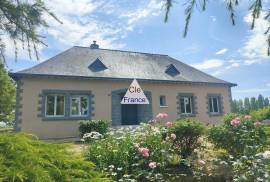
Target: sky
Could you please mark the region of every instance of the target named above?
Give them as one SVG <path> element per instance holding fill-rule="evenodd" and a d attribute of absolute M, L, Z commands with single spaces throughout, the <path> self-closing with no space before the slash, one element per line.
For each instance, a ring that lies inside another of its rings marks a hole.
<path fill-rule="evenodd" d="M 13 42 L 6 38 L 6 58 L 9 71 L 15 72 L 35 65 L 73 46 L 89 46 L 95 39 L 101 48 L 128 50 L 133 51 L 166 54 L 216 77 L 234 83 L 238 83 L 237 87 L 232 88 L 232 96 L 236 99 L 247 97 L 257 96 L 261 94 L 265 96 L 270 96 L 270 58 L 267 54 L 266 38 L 264 34 L 270 23 L 263 19 L 263 13 L 257 21 L 253 30 L 249 29 L 252 20 L 248 11 L 251 2 L 247 0 L 240 1 L 240 5 L 236 8 L 236 25 L 232 26 L 226 6 L 222 0 L 210 0 L 204 13 L 197 8 L 194 12 L 191 20 L 187 37 L 183 39 L 183 31 L 185 22 L 184 5 L 181 0 L 175 0 L 169 16 L 169 21 L 164 23 L 165 10 L 163 0 L 52 0 L 54 1 L 44 0 L 45 4 L 63 23 L 63 25 L 44 13 L 44 18 L 50 26 L 49 28 L 38 28 L 39 33 L 45 37 L 44 40 L 48 46 L 38 46 L 40 60 L 30 59 L 27 51 L 19 49 L 18 58 L 15 62 L 14 47 Z M 269 8 L 270 0 L 264 0 L 264 2 Z"/>

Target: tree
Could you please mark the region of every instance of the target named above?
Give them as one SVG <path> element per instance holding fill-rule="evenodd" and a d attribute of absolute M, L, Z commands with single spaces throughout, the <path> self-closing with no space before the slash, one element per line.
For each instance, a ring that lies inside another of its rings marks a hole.
<path fill-rule="evenodd" d="M 258 108 L 263 108 L 264 106 L 264 99 L 262 95 L 260 94 L 259 93 L 258 100 Z"/>
<path fill-rule="evenodd" d="M 238 105 L 237 104 L 237 100 L 234 99 L 232 102 L 231 107 L 232 107 L 231 110 L 233 113 L 238 113 L 239 111 Z"/>
<path fill-rule="evenodd" d="M 245 97 L 244 102 L 244 107 L 246 113 L 247 111 L 247 114 L 250 110 L 250 102 L 248 97 Z"/>
<path fill-rule="evenodd" d="M 205 12 L 208 0 L 186 0 L 184 4 L 185 8 L 185 24 L 183 36 L 186 37 L 188 32 L 189 25 L 192 15 L 193 11 L 196 10 L 200 9 Z M 252 0 L 250 5 L 249 10 L 252 16 L 253 21 L 252 19 L 251 29 L 255 28 L 255 23 L 258 18 L 259 18 L 263 11 L 263 8 L 267 9 L 269 5 L 267 1 L 259 0 Z M 230 14 L 230 18 L 233 26 L 234 24 L 235 26 L 235 18 L 236 18 L 235 14 L 235 10 L 237 6 L 238 6 L 240 1 L 238 0 L 224 0 L 224 3 L 226 3 L 226 6 L 225 6 L 228 10 Z M 174 0 L 166 0 L 165 6 L 166 12 L 164 21 L 167 22 L 168 20 L 170 9 L 172 8 Z M 266 29 L 264 34 L 268 36 L 267 37 L 266 44 L 268 44 L 268 47 L 267 54 L 270 55 L 270 26 Z M 270 9 L 264 12 L 266 13 L 266 14 L 264 18 L 270 22 Z M 245 2 L 247 1 L 243 1 L 241 2 Z"/>
<path fill-rule="evenodd" d="M 0 33 L 1 31 L 0 38 L 0 55 L 5 63 L 5 58 L 4 53 L 5 45 L 3 41 L 3 36 L 8 36 L 14 42 L 15 48 L 15 58 L 17 58 L 17 54 L 18 48 L 17 43 L 20 42 L 22 43 L 22 49 L 25 49 L 25 44 L 26 44 L 30 59 L 33 51 L 37 59 L 39 59 L 38 56 L 37 46 L 41 44 L 46 45 L 43 41 L 44 36 L 40 35 L 37 30 L 37 28 L 42 27 L 49 27 L 42 15 L 46 13 L 53 17 L 56 20 L 61 23 L 53 13 L 47 8 L 42 0 L 34 0 L 30 1 L 20 0 L 0 0 Z"/>
<path fill-rule="evenodd" d="M 269 100 L 267 96 L 264 100 L 264 106 L 269 106 Z"/>
<path fill-rule="evenodd" d="M 15 88 L 15 84 L 8 75 L 3 63 L 2 65 L 0 62 L 0 121 L 9 122 L 13 121 L 14 117 L 15 98 L 15 94 L 16 90 Z"/>
<path fill-rule="evenodd" d="M 254 97 L 252 97 L 250 101 L 251 106 L 251 110 L 255 110 L 259 107 L 257 107 L 256 98 Z"/>

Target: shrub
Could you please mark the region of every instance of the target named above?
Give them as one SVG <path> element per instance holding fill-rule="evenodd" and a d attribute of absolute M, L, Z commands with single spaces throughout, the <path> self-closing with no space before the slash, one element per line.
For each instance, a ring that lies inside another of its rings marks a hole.
<path fill-rule="evenodd" d="M 252 111 L 250 114 L 255 120 L 262 121 L 266 119 L 270 119 L 270 106 L 260 109 L 256 110 L 257 111 Z"/>
<path fill-rule="evenodd" d="M 266 142 L 266 135 L 260 122 L 255 122 L 251 116 L 247 116 L 231 114 L 229 114 L 224 117 L 222 125 L 213 127 L 209 131 L 209 138 L 217 148 L 221 148 L 225 150 L 230 154 L 234 156 L 240 156 L 250 154 L 250 155 L 255 153 L 262 149 Z"/>
<path fill-rule="evenodd" d="M 204 132 L 204 127 L 202 124 L 195 120 L 190 118 L 186 118 L 184 119 L 179 119 L 174 122 L 173 126 L 169 129 L 169 133 L 171 134 L 175 134 L 176 138 L 173 142 L 174 147 L 183 158 L 186 158 L 191 155 L 194 150 L 195 149 L 200 146 L 200 144 L 198 140 L 202 135 Z"/>
<path fill-rule="evenodd" d="M 0 136 L 0 181 L 47 181 L 45 182 L 55 181 L 59 182 L 63 181 L 108 181 L 107 179 L 103 178 L 101 173 L 94 171 L 94 164 L 91 162 L 85 161 L 80 157 L 76 155 L 69 153 L 64 145 L 56 144 L 50 144 L 36 140 L 32 135 L 21 133 L 16 134 L 6 133 L 2 133 Z"/>
<path fill-rule="evenodd" d="M 110 125 L 110 122 L 105 120 L 84 120 L 79 122 L 79 130 L 82 137 L 85 133 L 97 132 L 101 134 L 103 134 L 107 133 Z"/>
<path fill-rule="evenodd" d="M 97 140 L 93 143 L 92 143 L 86 156 L 88 160 L 95 162 L 99 170 L 103 170 L 107 172 L 111 178 L 117 181 L 127 181 L 131 180 L 146 181 L 162 181 L 164 177 L 163 173 L 167 164 L 167 160 L 170 154 L 170 141 L 164 141 L 159 128 L 148 125 L 144 127 L 140 127 L 136 129 L 127 129 L 121 128 L 114 132 L 110 132 L 106 139 Z"/>

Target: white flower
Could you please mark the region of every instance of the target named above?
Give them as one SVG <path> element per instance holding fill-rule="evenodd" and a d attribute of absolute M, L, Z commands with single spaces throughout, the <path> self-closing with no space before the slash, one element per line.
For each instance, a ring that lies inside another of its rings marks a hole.
<path fill-rule="evenodd" d="M 270 151 L 264 151 L 266 152 L 262 153 L 263 157 L 266 158 L 270 158 Z"/>

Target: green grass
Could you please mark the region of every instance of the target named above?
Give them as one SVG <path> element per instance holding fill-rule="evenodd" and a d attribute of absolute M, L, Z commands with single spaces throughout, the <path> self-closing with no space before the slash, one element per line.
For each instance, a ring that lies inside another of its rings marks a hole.
<path fill-rule="evenodd" d="M 52 144 L 40 141 L 34 136 L 29 134 L 21 133 L 16 134 L 8 132 L 4 132 L 0 134 L 0 181 L 23 181 L 48 182 L 55 181 L 59 182 L 74 181 L 108 181 L 101 172 L 95 171 L 95 165 L 91 162 L 86 161 L 79 155 L 72 153 L 66 149 L 70 146 L 67 144 Z"/>

